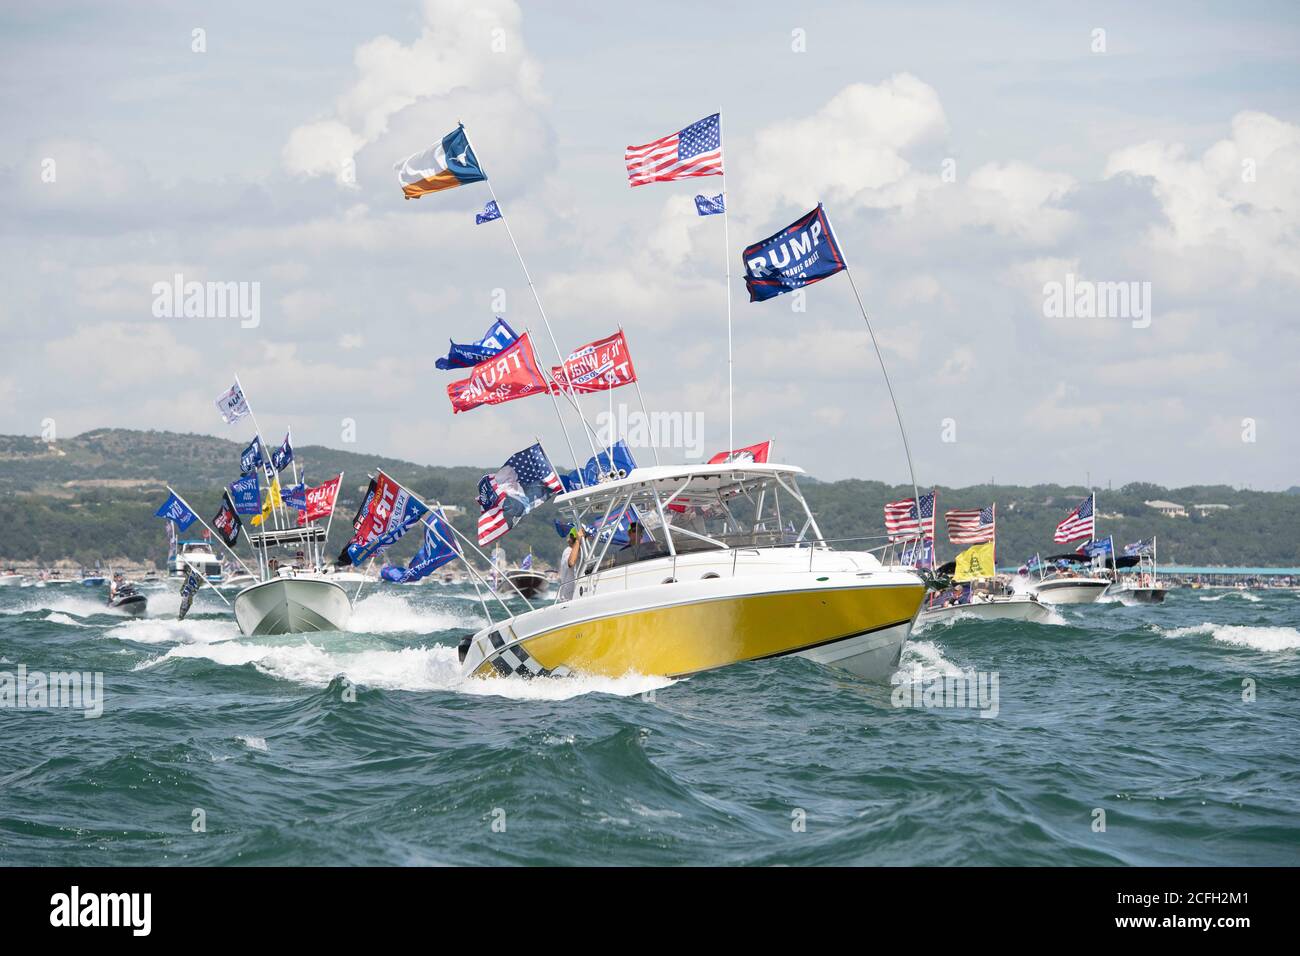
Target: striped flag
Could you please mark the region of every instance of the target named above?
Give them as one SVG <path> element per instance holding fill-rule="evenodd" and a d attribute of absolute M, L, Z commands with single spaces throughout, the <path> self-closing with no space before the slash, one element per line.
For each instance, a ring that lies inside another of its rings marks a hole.
<path fill-rule="evenodd" d="M 935 527 L 935 502 L 936 494 L 933 490 L 930 494 L 920 496 L 918 517 L 917 500 L 909 498 L 887 504 L 884 510 L 886 531 L 891 540 L 903 540 L 924 535 L 933 538 Z"/>
<path fill-rule="evenodd" d="M 522 517 L 554 495 L 563 492 L 564 488 L 551 463 L 538 442 L 528 448 L 511 456 L 496 473 L 483 476 L 479 483 L 478 500 L 481 510 L 477 530 L 480 545 L 485 545 L 508 532 Z"/>
<path fill-rule="evenodd" d="M 995 536 L 995 505 L 977 510 L 952 510 L 945 513 L 945 520 L 950 541 L 955 544 L 972 544 L 992 541 Z"/>
<path fill-rule="evenodd" d="M 628 146 L 624 152 L 630 186 L 723 174 L 720 114 L 715 113 L 677 132 L 641 146 Z"/>
<path fill-rule="evenodd" d="M 1083 538 L 1094 538 L 1095 526 L 1094 506 L 1095 496 L 1091 495 L 1080 503 L 1056 528 L 1053 542 L 1062 543 Z"/>

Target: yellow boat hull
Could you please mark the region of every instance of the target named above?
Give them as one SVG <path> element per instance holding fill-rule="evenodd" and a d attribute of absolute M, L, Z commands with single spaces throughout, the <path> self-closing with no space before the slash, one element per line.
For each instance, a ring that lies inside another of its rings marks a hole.
<path fill-rule="evenodd" d="M 493 649 L 471 672 L 476 676 L 531 675 L 572 672 L 617 678 L 631 672 L 652 676 L 681 677 L 735 663 L 796 653 L 911 623 L 925 594 L 921 583 L 911 585 L 816 588 L 734 595 L 631 610 L 539 629 L 533 634 L 519 633 L 524 620 L 516 619 L 515 632 L 519 640 L 511 641 L 502 628 L 487 635 Z"/>

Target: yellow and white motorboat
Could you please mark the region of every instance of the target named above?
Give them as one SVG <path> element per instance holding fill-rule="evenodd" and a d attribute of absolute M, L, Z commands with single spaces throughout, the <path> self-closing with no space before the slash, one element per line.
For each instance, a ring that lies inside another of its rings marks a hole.
<path fill-rule="evenodd" d="M 498 620 L 461 643 L 460 654 L 465 675 L 561 676 L 574 673 L 616 677 L 632 672 L 649 676 L 680 677 L 746 661 L 796 654 L 870 679 L 884 680 L 894 671 L 926 590 L 913 569 L 884 566 L 872 551 L 834 550 L 823 537 L 796 481 L 803 469 L 783 464 L 735 462 L 723 464 L 639 467 L 625 477 L 565 493 L 555 499 L 577 524 L 597 531 L 584 539 L 574 586 L 561 588 L 553 602 Z M 611 529 L 623 515 L 633 516 L 643 533 L 624 546 L 616 545 Z"/>

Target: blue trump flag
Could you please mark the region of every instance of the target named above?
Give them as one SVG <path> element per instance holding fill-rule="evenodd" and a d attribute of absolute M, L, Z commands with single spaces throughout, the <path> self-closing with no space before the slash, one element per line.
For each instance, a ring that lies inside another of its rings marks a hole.
<path fill-rule="evenodd" d="M 483 337 L 477 343 L 463 344 L 451 343 L 448 357 L 436 359 L 436 367 L 441 370 L 448 370 L 473 367 L 487 360 L 515 342 L 519 337 L 502 318 L 497 317 L 494 323 Z"/>
<path fill-rule="evenodd" d="M 1084 543 L 1078 548 L 1076 553 L 1089 558 L 1094 558 L 1098 556 L 1113 554 L 1113 545 L 1112 541 L 1109 537 L 1106 539 L 1092 540 Z"/>
<path fill-rule="evenodd" d="M 241 476 L 248 476 L 255 473 L 259 465 L 263 464 L 263 460 L 259 438 L 255 437 L 248 447 L 241 452 L 240 472 Z"/>
<path fill-rule="evenodd" d="M 560 477 L 566 491 L 571 491 L 584 486 L 593 486 L 614 477 L 621 478 L 631 473 L 635 467 L 635 462 L 626 440 L 620 439 L 609 451 L 602 451 L 590 459 L 582 469 L 572 471 Z"/>
<path fill-rule="evenodd" d="M 258 474 L 254 473 L 229 484 L 231 499 L 237 514 L 248 516 L 261 514 L 262 509 Z"/>
<path fill-rule="evenodd" d="M 821 204 L 779 232 L 746 248 L 743 253 L 744 276 L 752 301 L 762 301 L 807 286 L 845 269 L 846 265 Z"/>
<path fill-rule="evenodd" d="M 293 450 L 290 443 L 290 439 L 287 433 L 281 446 L 272 450 L 271 455 L 272 464 L 276 472 L 283 471 L 294 459 Z"/>
<path fill-rule="evenodd" d="M 489 200 L 486 204 L 482 213 L 476 213 L 475 220 L 476 225 L 486 223 L 501 218 L 501 214 L 496 200 Z"/>
<path fill-rule="evenodd" d="M 181 532 L 185 530 L 198 518 L 196 514 L 173 492 L 155 514 L 156 517 L 164 518 L 173 521 Z"/>
<path fill-rule="evenodd" d="M 725 202 L 723 193 L 710 198 L 703 195 L 697 195 L 695 199 L 698 215 L 705 216 L 723 213 L 725 210 Z"/>
<path fill-rule="evenodd" d="M 426 524 L 424 544 L 404 569 L 399 566 L 386 566 L 381 569 L 381 577 L 396 583 L 407 583 L 419 580 L 456 558 L 460 554 L 454 534 L 450 528 L 442 511 L 438 510 L 432 513 L 431 524 Z"/>

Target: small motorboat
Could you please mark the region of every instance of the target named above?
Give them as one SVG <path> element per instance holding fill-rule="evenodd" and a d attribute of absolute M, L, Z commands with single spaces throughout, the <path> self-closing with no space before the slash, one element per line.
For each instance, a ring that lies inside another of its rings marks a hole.
<path fill-rule="evenodd" d="M 1000 620 L 1018 620 L 1039 623 L 1049 623 L 1053 612 L 1039 600 L 1037 596 L 1030 594 L 1001 595 L 978 593 L 965 600 L 955 600 L 949 603 L 942 602 L 942 595 L 936 593 L 931 595 L 935 600 L 933 604 L 924 604 L 916 620 L 916 628 L 937 623 L 946 623 L 961 619 Z"/>
<path fill-rule="evenodd" d="M 0 586 L 21 586 L 26 578 L 11 567 L 0 573 Z"/>
<path fill-rule="evenodd" d="M 108 601 L 108 606 L 130 616 L 140 617 L 144 615 L 147 605 L 147 597 L 133 584 L 128 581 L 111 586 Z"/>
<path fill-rule="evenodd" d="M 326 573 L 310 568 L 281 567 L 278 560 L 270 557 L 271 549 L 306 549 L 317 553 L 325 541 L 325 528 L 311 526 L 250 534 L 249 538 L 254 548 L 260 552 L 260 564 L 267 569 L 267 578 L 251 584 L 239 591 L 233 603 L 236 620 L 242 634 L 249 636 L 346 630 L 352 613 L 352 599 L 342 585 L 352 574 Z M 296 557 L 305 561 L 305 551 L 296 551 Z"/>
<path fill-rule="evenodd" d="M 506 587 L 501 589 L 504 594 L 512 594 L 516 592 L 526 598 L 534 598 L 543 596 L 549 588 L 549 581 L 544 573 L 534 570 L 530 567 L 505 571 L 505 578 L 508 583 Z"/>

